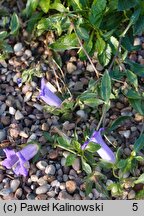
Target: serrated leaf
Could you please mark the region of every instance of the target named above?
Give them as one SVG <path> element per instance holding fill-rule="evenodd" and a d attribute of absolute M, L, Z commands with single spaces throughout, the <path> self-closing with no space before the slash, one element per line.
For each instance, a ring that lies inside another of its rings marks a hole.
<path fill-rule="evenodd" d="M 89 164 L 82 158 L 81 157 L 82 164 L 82 168 L 87 174 L 91 174 L 92 172 L 92 170 Z"/>
<path fill-rule="evenodd" d="M 127 10 L 135 6 L 138 2 L 138 0 L 131 0 L 127 1 L 123 0 L 118 0 L 118 10 L 120 11 Z"/>
<path fill-rule="evenodd" d="M 72 34 L 60 37 L 58 40 L 50 45 L 49 44 L 49 48 L 50 48 L 56 51 L 63 51 L 71 49 L 73 49 L 77 48 L 78 42 L 77 38 L 75 34 L 76 33 L 72 33 Z"/>
<path fill-rule="evenodd" d="M 10 27 L 11 31 L 10 34 L 15 35 L 17 34 L 20 26 L 19 19 L 16 13 L 14 13 L 11 18 Z"/>
<path fill-rule="evenodd" d="M 98 53 L 98 55 L 101 55 L 105 48 L 106 44 L 102 37 L 98 36 L 97 35 L 96 45 L 96 49 Z"/>
<path fill-rule="evenodd" d="M 144 149 L 144 134 L 140 135 L 140 137 L 135 141 L 134 146 L 134 150 L 135 152 L 139 152 L 140 150 Z"/>
<path fill-rule="evenodd" d="M 112 123 L 109 127 L 108 130 L 109 132 L 114 130 L 118 127 L 126 120 L 130 119 L 132 117 L 128 116 L 121 116 L 119 117 L 114 121 Z"/>
<path fill-rule="evenodd" d="M 103 78 L 102 76 L 101 85 L 101 96 L 103 100 L 107 103 L 109 101 L 111 93 L 111 79 L 109 75 L 108 71 L 105 71 Z"/>
<path fill-rule="evenodd" d="M 84 149 L 92 153 L 94 153 L 98 151 L 101 147 L 100 145 L 93 142 L 89 142 L 86 148 Z"/>
<path fill-rule="evenodd" d="M 49 11 L 50 5 L 50 0 L 40 0 L 39 3 L 39 5 L 44 13 L 47 13 Z"/>
<path fill-rule="evenodd" d="M 107 66 L 109 63 L 111 59 L 111 56 L 112 50 L 109 44 L 108 43 L 105 49 L 101 55 L 98 55 L 99 60 L 100 62 L 103 66 Z"/>
<path fill-rule="evenodd" d="M 72 154 L 69 154 L 66 159 L 65 165 L 67 166 L 71 166 L 74 162 L 76 158 L 76 155 Z"/>
<path fill-rule="evenodd" d="M 91 7 L 89 16 L 89 20 L 91 24 L 97 28 L 99 28 L 100 25 L 103 17 L 104 12 L 103 14 L 104 9 L 105 11 L 106 5 L 106 0 L 94 0 Z"/>
<path fill-rule="evenodd" d="M 132 71 L 128 70 L 126 71 L 126 75 L 128 79 L 128 80 L 130 83 L 130 84 L 134 86 L 136 90 L 138 87 L 138 81 L 137 77 Z"/>

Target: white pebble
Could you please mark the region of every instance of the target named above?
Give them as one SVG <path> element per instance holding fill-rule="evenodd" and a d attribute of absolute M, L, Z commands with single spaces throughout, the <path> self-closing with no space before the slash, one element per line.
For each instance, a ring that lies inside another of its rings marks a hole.
<path fill-rule="evenodd" d="M 17 110 L 15 114 L 15 120 L 20 120 L 24 118 L 23 114 L 18 110 Z"/>
<path fill-rule="evenodd" d="M 20 52 L 22 49 L 23 48 L 22 43 L 16 43 L 14 46 L 14 52 Z"/>

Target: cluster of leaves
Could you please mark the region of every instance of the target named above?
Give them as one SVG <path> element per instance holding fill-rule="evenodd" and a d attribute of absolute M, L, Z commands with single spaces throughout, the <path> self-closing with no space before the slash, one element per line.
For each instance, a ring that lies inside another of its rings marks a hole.
<path fill-rule="evenodd" d="M 13 13 L 10 17 L 9 14 L 7 12 L 2 10 L 1 12 L 0 10 L 0 18 L 2 18 L 1 21 L 2 21 L 0 35 L 0 43 L 1 57 L 3 54 L 3 57 L 5 53 L 8 53 L 13 51 L 11 45 L 9 43 L 9 37 L 13 37 L 17 36 L 19 32 L 20 24 L 19 19 L 16 13 Z"/>

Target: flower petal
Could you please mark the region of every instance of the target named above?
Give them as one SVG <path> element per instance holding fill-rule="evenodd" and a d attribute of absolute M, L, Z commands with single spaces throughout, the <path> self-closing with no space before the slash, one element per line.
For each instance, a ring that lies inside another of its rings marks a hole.
<path fill-rule="evenodd" d="M 2 160 L 2 165 L 6 167 L 7 169 L 11 169 L 14 164 L 18 161 L 18 158 L 14 150 L 11 150 L 7 148 L 3 149 L 5 153 L 7 158 L 3 161 Z"/>
<path fill-rule="evenodd" d="M 58 96 L 53 93 L 50 89 L 45 83 L 44 78 L 42 78 L 41 81 L 41 91 L 39 97 L 47 103 L 48 105 L 53 106 L 60 107 L 62 102 Z"/>
<path fill-rule="evenodd" d="M 23 156 L 23 158 L 27 161 L 34 157 L 37 153 L 39 149 L 39 146 L 36 144 L 30 144 L 28 145 L 22 149 L 19 153 Z"/>
<path fill-rule="evenodd" d="M 22 152 L 17 152 L 17 155 L 19 159 L 19 163 L 17 165 L 14 170 L 14 172 L 20 174 L 24 176 L 27 176 L 28 174 L 28 167 L 26 167 L 27 162 L 29 165 L 29 162 L 25 159 L 21 153 Z"/>
<path fill-rule="evenodd" d="M 114 163 L 116 159 L 115 160 L 115 156 L 111 149 L 110 149 L 104 141 L 101 135 L 101 131 L 105 130 L 102 127 L 99 131 L 95 131 L 92 135 L 90 139 L 83 144 L 82 149 L 85 149 L 89 142 L 93 142 L 98 144 L 102 147 L 96 152 L 101 156 L 101 158 L 108 161 L 112 163 Z"/>

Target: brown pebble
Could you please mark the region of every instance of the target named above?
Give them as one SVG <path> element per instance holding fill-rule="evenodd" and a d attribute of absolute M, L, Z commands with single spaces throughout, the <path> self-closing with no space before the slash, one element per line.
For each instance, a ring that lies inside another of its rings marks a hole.
<path fill-rule="evenodd" d="M 56 160 L 58 157 L 58 151 L 56 150 L 54 150 L 50 152 L 48 156 L 50 158 L 48 159 Z"/>
<path fill-rule="evenodd" d="M 42 125 L 42 130 L 44 131 L 48 131 L 49 129 L 49 128 L 48 124 L 44 123 Z"/>
<path fill-rule="evenodd" d="M 10 128 L 9 133 L 10 131 L 10 136 L 14 138 L 17 138 L 19 135 L 19 130 L 14 128 Z"/>
<path fill-rule="evenodd" d="M 66 188 L 69 193 L 72 193 L 76 190 L 77 186 L 75 181 L 71 180 L 70 180 L 66 182 Z"/>
<path fill-rule="evenodd" d="M 138 113 L 136 113 L 135 116 L 135 121 L 139 122 L 143 120 L 144 118 L 143 116 Z"/>
<path fill-rule="evenodd" d="M 11 120 L 9 116 L 2 116 L 1 119 L 1 123 L 5 126 L 9 125 L 11 122 Z"/>
<path fill-rule="evenodd" d="M 0 173 L 0 184 L 4 178 L 4 175 Z"/>
<path fill-rule="evenodd" d="M 124 108 L 124 104 L 123 104 L 119 102 L 118 103 L 117 101 L 116 106 L 118 109 L 123 109 Z"/>
<path fill-rule="evenodd" d="M 36 196 L 35 200 L 47 200 L 47 195 L 45 194 L 40 194 Z"/>
<path fill-rule="evenodd" d="M 15 197 L 18 199 L 21 198 L 21 197 L 23 193 L 22 188 L 18 188 L 15 193 Z"/>
<path fill-rule="evenodd" d="M 43 178 L 45 180 L 49 183 L 50 183 L 55 180 L 55 177 L 53 176 L 44 175 Z"/>

